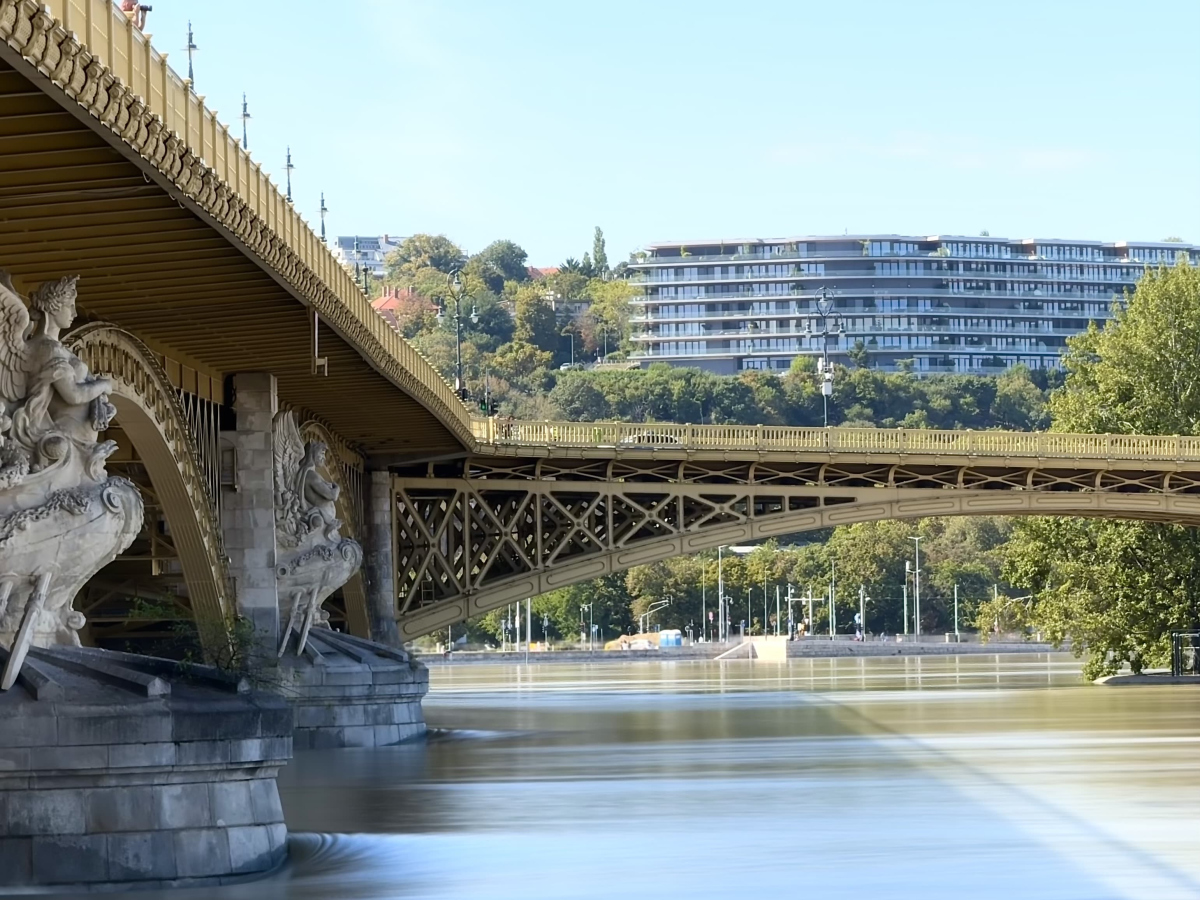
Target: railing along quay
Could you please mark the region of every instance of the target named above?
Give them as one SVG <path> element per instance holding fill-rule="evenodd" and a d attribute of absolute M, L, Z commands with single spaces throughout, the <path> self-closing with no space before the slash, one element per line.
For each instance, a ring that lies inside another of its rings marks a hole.
<path fill-rule="evenodd" d="M 512 421 L 495 417 L 472 419 L 473 430 L 481 452 L 502 447 L 654 449 L 668 451 L 757 451 L 874 454 L 909 454 L 968 457 L 1009 457 L 1055 459 L 1094 459 L 1200 461 L 1200 437 L 1109 434 L 1077 434 L 1045 432 L 975 431 L 724 425 L 686 425 L 663 423 Z"/>

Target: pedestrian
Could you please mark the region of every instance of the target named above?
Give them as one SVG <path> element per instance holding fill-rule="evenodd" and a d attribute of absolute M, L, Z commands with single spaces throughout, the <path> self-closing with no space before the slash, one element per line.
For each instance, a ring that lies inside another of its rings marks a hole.
<path fill-rule="evenodd" d="M 127 18 L 131 20 L 135 26 L 140 30 L 144 30 L 147 13 L 152 10 L 151 6 L 138 3 L 137 0 L 122 0 L 120 8 Z"/>

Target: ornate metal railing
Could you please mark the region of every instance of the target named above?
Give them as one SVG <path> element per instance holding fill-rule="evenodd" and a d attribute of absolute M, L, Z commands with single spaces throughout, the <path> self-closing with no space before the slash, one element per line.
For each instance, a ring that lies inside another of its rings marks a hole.
<path fill-rule="evenodd" d="M 478 452 L 486 454 L 507 447 L 647 449 L 690 451 L 788 451 L 793 452 L 1013 457 L 1028 458 L 1157 460 L 1200 461 L 1200 437 L 1109 434 L 1074 434 L 1047 432 L 961 431 L 915 429 L 823 428 L 729 425 L 687 425 L 660 423 L 513 421 L 495 417 L 472 421 Z"/>

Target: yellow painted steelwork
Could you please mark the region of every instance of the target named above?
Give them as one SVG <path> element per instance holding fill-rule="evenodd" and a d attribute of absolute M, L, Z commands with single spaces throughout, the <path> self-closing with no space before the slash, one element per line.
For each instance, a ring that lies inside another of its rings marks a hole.
<path fill-rule="evenodd" d="M 398 624 L 408 640 L 514 601 L 635 566 L 720 546 L 879 519 L 969 515 L 1054 515 L 1121 518 L 1200 525 L 1200 437 L 742 426 L 683 426 L 667 424 L 512 422 L 476 422 L 480 441 L 472 458 L 400 468 L 394 480 Z"/>
<path fill-rule="evenodd" d="M 165 56 L 108 0 L 0 0 L 0 262 L 25 286 L 66 273 L 80 273 L 79 302 L 83 315 L 112 322 L 134 333 L 157 352 L 219 382 L 232 372 L 269 370 L 277 376 L 282 400 L 320 415 L 347 440 L 371 454 L 402 457 L 417 452 L 455 452 L 471 442 L 469 414 L 430 364 L 378 316 L 348 273 L 190 86 L 170 69 Z M 328 358 L 328 375 L 318 372 L 314 356 Z"/>

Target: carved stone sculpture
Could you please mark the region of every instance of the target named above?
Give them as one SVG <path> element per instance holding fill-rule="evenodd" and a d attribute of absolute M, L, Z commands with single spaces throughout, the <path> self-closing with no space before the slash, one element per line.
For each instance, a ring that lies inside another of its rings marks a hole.
<path fill-rule="evenodd" d="M 354 540 L 342 537 L 336 511 L 340 486 L 324 477 L 327 447 L 319 441 L 303 443 L 291 411 L 281 411 L 274 418 L 275 498 L 277 560 L 277 584 L 280 600 L 281 621 L 285 624 L 278 656 L 283 657 L 293 634 L 297 635 L 296 654 L 303 653 L 311 627 L 328 627 L 328 615 L 321 608 L 325 600 L 348 580 L 362 563 L 362 547 Z"/>
<path fill-rule="evenodd" d="M 90 374 L 86 365 L 62 345 L 59 338 L 76 316 L 76 278 L 67 277 L 40 285 L 25 302 L 14 288 L 6 272 L 0 271 L 0 645 L 10 652 L 0 680 L 0 691 L 11 688 L 31 646 L 79 645 L 78 631 L 86 621 L 71 605 L 84 583 L 131 544 L 142 526 L 143 506 L 139 492 L 129 480 L 106 475 L 105 460 L 117 448 L 113 441 L 98 442 L 98 432 L 106 429 L 117 409 L 108 400 L 111 382 Z"/>

